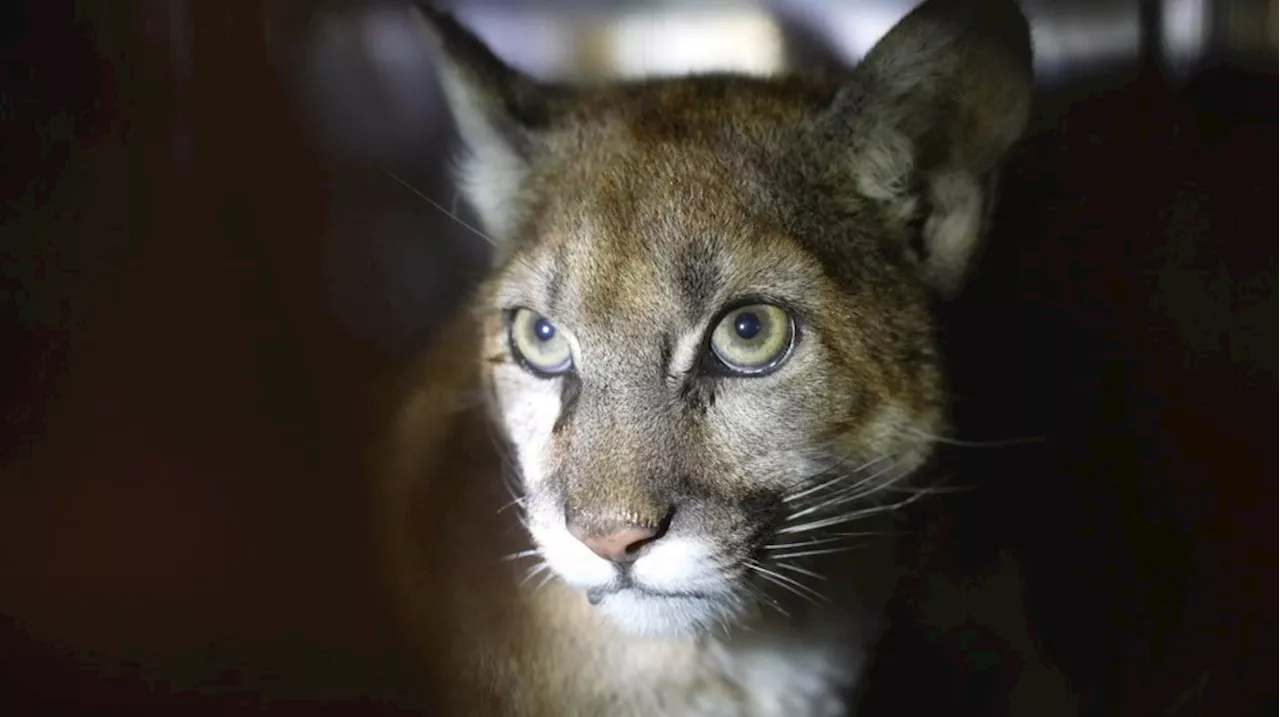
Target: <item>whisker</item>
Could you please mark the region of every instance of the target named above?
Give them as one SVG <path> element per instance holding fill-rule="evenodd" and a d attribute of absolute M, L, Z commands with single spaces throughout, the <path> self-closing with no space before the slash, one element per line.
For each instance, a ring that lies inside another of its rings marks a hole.
<path fill-rule="evenodd" d="M 914 474 L 912 470 L 908 469 L 884 481 L 873 485 L 866 489 L 846 492 L 835 505 L 842 505 L 856 501 L 876 499 L 880 494 L 892 491 L 915 493 L 919 491 L 913 486 L 909 486 L 899 489 L 894 487 Z"/>
<path fill-rule="evenodd" d="M 499 460 L 499 472 L 503 486 L 513 500 L 500 508 L 495 512 L 501 513 L 514 504 L 518 509 L 516 516 L 519 524 L 528 529 L 528 524 L 524 513 L 528 496 L 523 495 L 518 477 L 518 472 L 512 463 L 507 446 L 498 438 L 491 421 L 484 421 L 489 439 Z"/>
<path fill-rule="evenodd" d="M 394 173 L 388 172 L 388 176 L 428 203 L 465 228 L 482 238 L 492 246 L 498 246 L 497 242 L 483 232 L 469 224 L 461 219 L 448 209 L 426 195 L 398 176 Z"/>
<path fill-rule="evenodd" d="M 909 428 L 908 430 L 923 438 L 939 443 L 960 447 L 977 448 L 995 448 L 1017 446 L 1048 441 L 1048 436 L 1030 436 L 999 440 L 981 441 L 973 441 L 950 438 L 932 434 L 916 429 Z"/>
<path fill-rule="evenodd" d="M 782 588 L 795 595 L 803 599 L 808 603 L 816 605 L 817 603 L 814 599 L 807 595 L 784 583 L 769 575 L 762 574 L 761 577 L 768 582 Z"/>
<path fill-rule="evenodd" d="M 908 494 L 908 497 L 888 507 L 892 509 L 910 504 L 924 497 L 943 494 L 965 492 L 977 489 L 977 486 L 954 485 L 950 486 L 944 485 L 946 481 L 950 479 L 950 475 L 936 476 L 931 485 L 911 485 L 899 487 L 896 485 L 904 475 L 882 484 L 874 493 L 867 495 L 868 499 L 874 497 L 880 493 L 889 493 Z"/>
<path fill-rule="evenodd" d="M 772 599 L 762 591 L 746 582 L 744 586 L 747 595 L 750 597 L 758 604 L 762 604 L 767 605 L 775 610 L 785 617 L 790 618 L 791 616 L 777 601 Z"/>
<path fill-rule="evenodd" d="M 497 509 L 496 513 L 501 513 L 513 506 L 523 508 L 526 498 L 520 495 Z M 508 491 L 512 490 L 509 484 L 507 487 Z"/>
<path fill-rule="evenodd" d="M 526 575 L 517 586 L 521 586 L 521 587 L 534 577 L 550 568 L 549 562 L 541 562 L 531 568 L 530 568 Z"/>
<path fill-rule="evenodd" d="M 763 550 L 773 550 L 810 547 L 840 541 L 848 538 L 889 536 L 899 534 L 895 532 L 873 531 L 846 533 L 834 533 L 825 538 L 778 544 L 769 544 L 762 547 Z"/>
<path fill-rule="evenodd" d="M 914 502 L 925 494 L 917 493 L 901 501 L 894 503 L 862 509 L 795 526 L 789 526 L 776 531 L 780 534 L 801 533 L 845 523 L 851 522 L 878 514 L 902 508 Z"/>
<path fill-rule="evenodd" d="M 815 578 L 821 580 L 828 580 L 825 576 L 815 572 L 792 564 L 780 562 L 775 562 L 782 556 L 774 556 L 775 560 L 774 565 L 781 569 L 788 570 Z"/>
<path fill-rule="evenodd" d="M 969 485 L 935 486 L 909 486 L 901 487 L 889 485 L 882 490 L 885 492 L 908 493 L 922 493 L 930 495 L 937 495 L 968 492 L 977 489 L 977 486 Z"/>
<path fill-rule="evenodd" d="M 533 556 L 540 554 L 540 550 L 536 548 L 519 551 L 506 555 L 501 558 L 501 562 L 507 562 Z"/>
<path fill-rule="evenodd" d="M 789 503 L 826 488 L 847 479 L 850 475 L 855 474 L 889 458 L 888 456 L 882 456 L 878 458 L 873 459 L 856 468 L 850 473 L 841 475 L 817 485 L 808 488 L 798 493 L 783 498 L 783 503 Z M 841 465 L 844 461 L 840 461 L 827 470 L 821 472 L 816 475 L 821 475 L 835 469 Z"/>
<path fill-rule="evenodd" d="M 785 587 L 792 592 L 813 602 L 815 598 L 824 602 L 828 602 L 827 598 L 819 592 L 789 577 L 767 569 L 754 562 L 748 565 L 763 576 L 781 587 Z"/>
<path fill-rule="evenodd" d="M 881 476 L 894 470 L 898 465 L 894 463 L 887 467 L 861 479 L 852 485 L 835 492 L 833 496 L 822 502 L 791 514 L 787 519 L 788 522 L 829 507 L 858 499 L 864 495 L 859 489 Z"/>
<path fill-rule="evenodd" d="M 856 551 L 866 546 L 862 545 L 850 545 L 832 548 L 794 552 L 769 556 L 774 559 L 778 560 L 833 554 Z"/>
<path fill-rule="evenodd" d="M 534 592 L 541 590 L 546 587 L 555 576 L 554 571 L 548 571 L 546 575 L 542 578 L 538 585 L 534 588 Z"/>

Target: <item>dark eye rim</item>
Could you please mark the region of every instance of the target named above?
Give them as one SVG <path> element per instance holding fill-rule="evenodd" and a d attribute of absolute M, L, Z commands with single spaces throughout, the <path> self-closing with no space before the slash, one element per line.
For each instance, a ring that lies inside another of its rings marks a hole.
<path fill-rule="evenodd" d="M 561 378 L 573 370 L 574 366 L 572 355 L 557 369 L 550 371 L 535 364 L 527 358 L 520 349 L 514 334 L 516 324 L 515 320 L 523 310 L 532 313 L 535 317 L 544 319 L 556 326 L 557 331 L 564 331 L 539 311 L 523 306 L 517 306 L 507 310 L 505 318 L 508 350 L 517 364 L 524 370 L 534 376 L 543 379 L 552 379 Z"/>
<path fill-rule="evenodd" d="M 726 305 L 709 325 L 703 344 L 703 357 L 702 364 L 704 372 L 723 377 L 757 378 L 769 375 L 780 369 L 789 359 L 794 352 L 799 341 L 801 330 L 796 311 L 786 302 L 772 297 L 752 296 L 738 299 Z M 769 305 L 781 310 L 786 316 L 788 324 L 788 337 L 786 347 L 780 351 L 775 359 L 759 367 L 747 368 L 732 365 L 720 357 L 713 344 L 715 330 L 727 316 L 744 308 L 763 304 Z"/>

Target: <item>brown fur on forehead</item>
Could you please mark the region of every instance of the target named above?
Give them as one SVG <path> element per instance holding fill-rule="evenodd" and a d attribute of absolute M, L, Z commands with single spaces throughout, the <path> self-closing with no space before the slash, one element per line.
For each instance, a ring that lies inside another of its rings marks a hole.
<path fill-rule="evenodd" d="M 571 196 L 550 212 L 553 239 L 541 251 L 558 256 L 557 281 L 562 290 L 553 308 L 560 315 L 590 312 L 597 316 L 649 314 L 683 306 L 685 322 L 697 322 L 729 297 L 726 292 L 764 292 L 796 296 L 822 276 L 822 267 L 808 254 L 782 234 L 777 223 L 745 203 L 731 173 L 725 171 L 715 156 L 696 147 L 658 145 L 621 153 L 600 172 L 587 196 Z"/>
<path fill-rule="evenodd" d="M 659 329 L 676 332 L 693 330 L 725 301 L 753 292 L 815 310 L 814 323 L 825 323 L 823 339 L 839 345 L 833 356 L 860 352 L 883 362 L 902 362 L 929 330 L 927 297 L 885 235 L 896 229 L 872 204 L 834 191 L 822 158 L 813 145 L 811 117 L 828 102 L 835 84 L 814 80 L 791 84 L 744 78 L 707 77 L 653 81 L 586 93 L 579 101 L 581 109 L 549 140 L 547 152 L 531 171 L 523 231 L 507 272 L 511 303 L 517 295 L 574 332 L 578 321 L 607 325 L 644 318 L 628 330 Z M 902 387 L 909 378 L 906 371 L 884 378 Z"/>
<path fill-rule="evenodd" d="M 646 81 L 581 93 L 558 127 L 548 135 L 518 200 L 522 226 L 516 234 L 515 253 L 551 239 L 568 240 L 588 223 L 621 240 L 649 242 L 686 240 L 695 242 L 708 232 L 750 234 L 750 223 L 769 222 L 815 250 L 831 271 L 866 273 L 868 267 L 898 263 L 895 253 L 883 249 L 900 237 L 884 235 L 903 229 L 882 215 L 881 208 L 841 186 L 840 167 L 831 167 L 830 149 L 814 125 L 839 84 L 819 77 L 784 83 L 754 78 L 714 76 Z M 849 263 L 854 258 L 880 260 Z M 879 256 L 858 257 L 869 250 Z"/>

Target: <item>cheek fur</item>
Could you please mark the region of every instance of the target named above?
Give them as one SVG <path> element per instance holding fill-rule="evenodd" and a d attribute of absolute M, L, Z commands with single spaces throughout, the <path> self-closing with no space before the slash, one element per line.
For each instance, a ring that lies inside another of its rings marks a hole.
<path fill-rule="evenodd" d="M 499 413 L 502 417 L 503 427 L 512 446 L 524 481 L 531 486 L 541 482 L 548 471 L 549 447 L 552 430 L 561 408 L 559 380 L 541 379 L 527 375 L 520 367 L 504 366 L 494 376 Z"/>
<path fill-rule="evenodd" d="M 802 402 L 787 398 L 776 391 L 770 396 L 754 396 L 742 389 L 725 395 L 706 416 L 705 433 L 707 439 L 706 450 L 715 457 L 715 463 L 721 466 L 718 480 L 731 480 L 736 488 L 754 493 L 764 490 L 785 491 L 796 482 L 830 464 L 833 447 L 816 440 L 819 434 L 813 430 L 815 407 L 821 406 L 821 402 Z"/>

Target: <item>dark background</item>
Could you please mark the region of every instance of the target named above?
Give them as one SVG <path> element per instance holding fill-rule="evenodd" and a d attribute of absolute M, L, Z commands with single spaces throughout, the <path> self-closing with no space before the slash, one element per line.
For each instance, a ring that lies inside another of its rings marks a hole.
<path fill-rule="evenodd" d="M 433 82 L 429 55 L 396 3 L 165 0 L 7 3 L 0 12 L 0 621 L 0 714 L 394 714 L 408 678 L 374 567 L 362 456 L 370 430 L 368 388 L 420 345 L 478 277 L 486 260 L 482 241 L 388 175 L 394 174 L 447 208 L 451 129 Z M 956 454 L 954 464 L 983 489 L 948 505 L 962 532 L 956 554 L 977 564 L 1003 548 L 1023 559 L 1037 638 L 1071 678 L 1090 715 L 1239 715 L 1275 713 L 1276 386 L 1276 3 L 1273 2 L 1027 2 L 1039 48 L 1040 105 L 1032 132 L 1009 167 L 993 239 L 970 292 L 947 312 L 961 438 L 1046 437 L 1040 445 Z M 668 18 L 751 16 L 721 26 L 775 30 L 778 47 L 726 45 L 728 54 L 784 66 L 853 60 L 913 2 L 779 2 L 772 17 L 746 5 L 565 2 L 464 4 L 461 15 L 510 59 L 546 76 L 608 76 L 645 70 L 644 55 L 608 50 L 626 43 L 603 29 L 630 10 Z M 908 628 L 889 643 L 895 667 L 879 678 L 900 714 L 988 714 L 993 673 L 960 630 L 958 653 L 926 670 Z M 700 68 L 681 42 L 652 42 L 650 58 Z"/>

